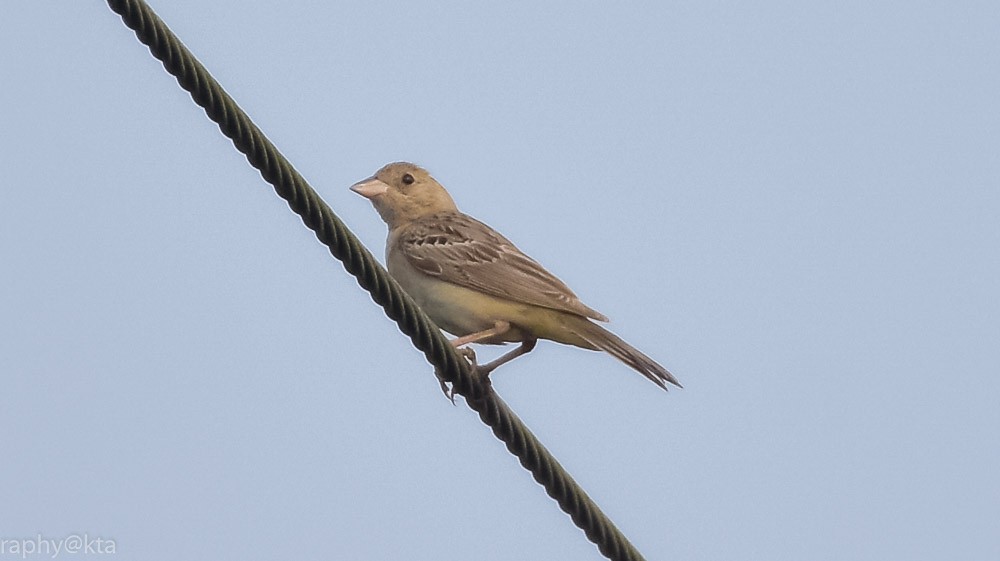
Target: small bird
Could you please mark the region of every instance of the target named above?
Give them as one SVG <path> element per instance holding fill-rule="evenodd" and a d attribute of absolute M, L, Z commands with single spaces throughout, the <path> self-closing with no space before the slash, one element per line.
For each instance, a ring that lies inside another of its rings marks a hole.
<path fill-rule="evenodd" d="M 662 366 L 592 320 L 606 322 L 609 318 L 582 303 L 569 287 L 492 228 L 461 212 L 447 191 L 423 168 L 407 162 L 387 164 L 372 176 L 353 185 L 351 190 L 369 199 L 389 228 L 386 256 L 388 272 L 437 325 L 457 337 L 451 343 L 457 348 L 472 343 L 488 344 L 521 343 L 518 348 L 485 365 L 475 365 L 475 354 L 462 349 L 480 374 L 486 376 L 497 367 L 532 350 L 540 338 L 592 350 L 603 350 L 625 363 L 665 390 L 667 382 L 681 388 L 677 379 Z"/>

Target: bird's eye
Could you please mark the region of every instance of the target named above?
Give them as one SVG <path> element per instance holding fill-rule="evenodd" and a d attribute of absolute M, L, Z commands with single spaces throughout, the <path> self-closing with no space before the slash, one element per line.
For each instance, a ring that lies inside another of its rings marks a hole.
<path fill-rule="evenodd" d="M 407 173 L 402 176 L 402 180 L 403 184 L 408 185 L 409 185 L 413 184 L 415 180 L 413 176 L 411 174 Z"/>

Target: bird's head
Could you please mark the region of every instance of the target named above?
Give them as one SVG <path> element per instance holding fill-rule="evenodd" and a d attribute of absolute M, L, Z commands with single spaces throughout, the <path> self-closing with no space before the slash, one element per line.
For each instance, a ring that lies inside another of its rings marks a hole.
<path fill-rule="evenodd" d="M 405 162 L 397 162 L 386 165 L 372 176 L 353 185 L 351 190 L 371 200 L 378 213 L 391 229 L 428 215 L 444 211 L 456 211 L 457 207 L 448 192 L 425 170 L 417 165 Z"/>

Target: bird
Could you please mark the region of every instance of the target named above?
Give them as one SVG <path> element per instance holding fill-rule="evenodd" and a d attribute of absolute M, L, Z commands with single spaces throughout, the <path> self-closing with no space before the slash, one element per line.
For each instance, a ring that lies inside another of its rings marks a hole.
<path fill-rule="evenodd" d="M 668 383 L 681 388 L 679 381 L 663 366 L 597 323 L 610 321 L 606 316 L 584 304 L 568 286 L 491 227 L 460 211 L 448 191 L 423 168 L 407 161 L 386 164 L 372 176 L 350 186 L 351 190 L 368 199 L 387 226 L 386 261 L 388 272 L 404 290 L 439 327 L 457 337 L 450 342 L 469 359 L 477 372 L 488 380 L 489 374 L 498 367 L 533 350 L 540 339 L 608 353 L 635 370 L 664 390 Z M 484 344 L 521 343 L 517 348 L 484 365 L 475 364 L 475 352 L 463 347 L 471 343 Z M 441 388 L 448 394 L 444 381 Z"/>

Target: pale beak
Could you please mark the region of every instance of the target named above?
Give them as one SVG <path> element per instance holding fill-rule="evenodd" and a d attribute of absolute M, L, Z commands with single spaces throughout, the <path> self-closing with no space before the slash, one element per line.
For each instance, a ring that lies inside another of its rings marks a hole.
<path fill-rule="evenodd" d="M 385 193 L 389 188 L 388 184 L 387 184 L 373 176 L 357 183 L 350 187 L 351 190 L 367 198 L 372 199 Z"/>

